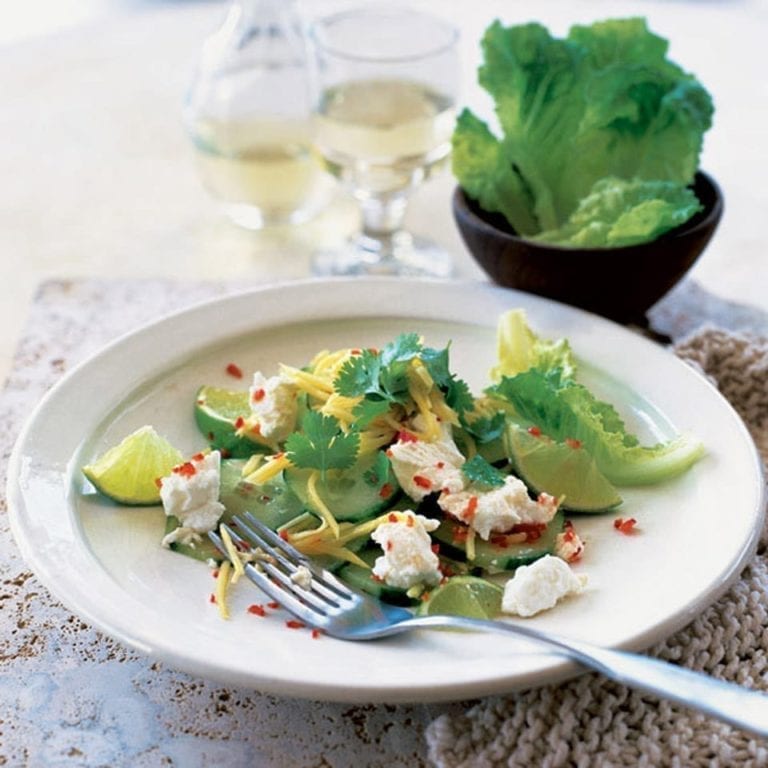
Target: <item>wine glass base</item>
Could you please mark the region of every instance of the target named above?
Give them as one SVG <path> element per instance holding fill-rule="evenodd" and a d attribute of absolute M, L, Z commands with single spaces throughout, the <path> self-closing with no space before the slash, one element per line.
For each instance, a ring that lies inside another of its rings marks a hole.
<path fill-rule="evenodd" d="M 337 249 L 317 251 L 312 258 L 312 273 L 317 276 L 418 276 L 440 278 L 449 278 L 453 270 L 452 260 L 449 254 L 432 241 L 403 232 L 399 232 L 384 242 L 380 240 L 361 235 Z"/>

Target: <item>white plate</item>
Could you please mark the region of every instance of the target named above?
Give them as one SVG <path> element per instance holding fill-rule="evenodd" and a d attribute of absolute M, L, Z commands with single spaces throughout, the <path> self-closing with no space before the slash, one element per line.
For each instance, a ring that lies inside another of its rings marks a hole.
<path fill-rule="evenodd" d="M 675 430 L 696 433 L 710 453 L 684 477 L 652 489 L 627 489 L 621 515 L 637 517 L 640 532 L 628 538 L 612 528 L 613 515 L 580 518 L 576 526 L 588 543 L 579 571 L 590 577 L 587 592 L 530 621 L 541 627 L 600 644 L 641 650 L 687 623 L 727 587 L 753 552 L 764 512 L 761 466 L 752 442 L 739 417 L 706 380 L 661 348 L 605 320 L 543 299 L 478 284 L 352 280 L 293 284 L 243 294 L 195 307 L 122 338 L 73 371 L 42 402 L 21 435 L 10 462 L 9 489 L 12 528 L 24 556 L 40 580 L 73 611 L 122 642 L 190 673 L 275 693 L 341 701 L 435 701 L 501 692 L 561 680 L 577 669 L 527 643 L 504 637 L 432 631 L 371 643 L 347 643 L 286 628 L 284 613 L 261 619 L 245 609 L 262 598 L 248 582 L 234 590 L 232 621 L 222 621 L 208 599 L 214 583 L 207 567 L 159 547 L 164 520 L 160 509 L 120 509 L 81 493 L 85 485 L 78 468 L 139 426 L 150 422 L 186 454 L 203 447 L 192 418 L 194 392 L 203 383 L 233 386 L 224 368 L 232 360 L 246 370 L 274 371 L 278 361 L 301 365 L 321 348 L 380 345 L 401 331 L 416 330 L 435 348 L 451 341 L 452 367 L 478 392 L 495 357 L 494 329 L 498 315 L 509 307 L 524 306 L 535 329 L 546 337 L 567 335 L 584 366 L 584 379 L 600 394 L 615 401 L 629 423 L 649 440 L 671 436 Z"/>

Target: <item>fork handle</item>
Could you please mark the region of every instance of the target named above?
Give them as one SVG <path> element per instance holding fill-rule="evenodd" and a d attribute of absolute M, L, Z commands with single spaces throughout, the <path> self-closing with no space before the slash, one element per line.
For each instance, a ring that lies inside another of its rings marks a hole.
<path fill-rule="evenodd" d="M 595 669 L 613 680 L 679 703 L 761 736 L 768 736 L 768 698 L 765 694 L 657 659 L 636 653 L 608 649 L 542 632 L 533 628 L 487 620 L 471 619 L 460 617 L 429 616 L 415 618 L 406 622 L 412 627 L 453 627 L 509 633 L 539 641 L 555 647 L 583 665 Z"/>

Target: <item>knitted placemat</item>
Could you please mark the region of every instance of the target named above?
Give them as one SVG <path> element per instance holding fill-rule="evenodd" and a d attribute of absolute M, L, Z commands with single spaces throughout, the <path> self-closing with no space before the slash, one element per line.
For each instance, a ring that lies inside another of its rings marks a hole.
<path fill-rule="evenodd" d="M 564 685 L 550 686 L 502 698 L 485 699 L 460 715 L 444 714 L 431 723 L 426 732 L 430 759 L 440 768 L 550 767 L 561 766 L 768 766 L 768 743 L 707 717 L 632 690 L 596 674 L 586 674 Z M 690 625 L 650 650 L 651 655 L 768 693 L 768 530 L 763 530 L 756 557 L 745 569 L 738 583 Z M 768 337 L 732 333 L 710 327 L 699 330 L 676 345 L 675 352 L 710 378 L 745 420 L 766 464 L 768 460 Z"/>

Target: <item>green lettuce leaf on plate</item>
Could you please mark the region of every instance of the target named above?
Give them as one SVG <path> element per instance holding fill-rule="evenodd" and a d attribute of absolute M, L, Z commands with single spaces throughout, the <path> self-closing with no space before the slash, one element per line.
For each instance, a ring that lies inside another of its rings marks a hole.
<path fill-rule="evenodd" d="M 573 378 L 576 371 L 576 363 L 569 343 L 566 339 L 548 340 L 540 338 L 529 328 L 525 311 L 521 308 L 504 312 L 499 318 L 497 326 L 497 365 L 490 370 L 491 381 L 498 381 L 504 376 L 513 376 L 533 368 L 545 372 L 556 369 L 564 378 Z"/>
<path fill-rule="evenodd" d="M 669 182 L 682 190 L 691 182 L 697 168 L 704 132 L 710 127 L 713 110 L 710 95 L 696 79 L 667 58 L 667 41 L 649 31 L 644 19 L 607 20 L 590 26 L 574 26 L 565 39 L 553 38 L 544 26 L 534 23 L 509 27 L 494 21 L 482 39 L 484 62 L 479 71 L 479 81 L 493 98 L 501 136 L 495 135 L 487 124 L 465 109 L 459 117 L 453 139 L 453 170 L 465 192 L 488 211 L 502 213 L 517 232 L 525 236 L 558 231 L 567 224 L 583 200 L 596 192 L 596 182 L 609 178 Z M 639 213 L 646 217 L 659 213 L 670 222 L 666 206 L 651 205 Z M 645 222 L 640 229 L 656 232 L 660 227 Z M 630 221 L 627 230 L 638 229 Z M 669 195 L 660 199 L 670 204 Z"/>

